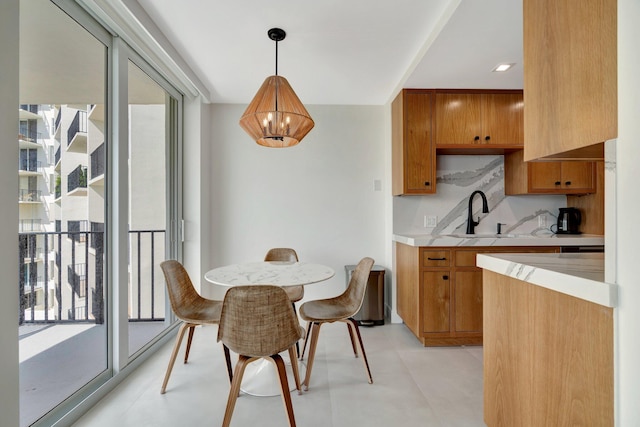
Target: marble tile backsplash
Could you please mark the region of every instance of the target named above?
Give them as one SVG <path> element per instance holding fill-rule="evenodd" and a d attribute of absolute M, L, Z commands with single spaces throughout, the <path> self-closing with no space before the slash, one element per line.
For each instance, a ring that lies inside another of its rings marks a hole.
<path fill-rule="evenodd" d="M 487 155 L 443 155 L 437 157 L 437 194 L 420 196 L 406 196 L 394 197 L 393 204 L 394 234 L 440 234 L 465 233 L 466 229 L 469 197 L 474 190 L 484 191 L 488 201 L 489 213 L 483 215 L 480 195 L 475 196 L 472 209 L 474 218 L 480 217 L 480 223 L 475 229 L 476 233 L 496 233 L 497 223 L 505 224 L 502 228 L 502 233 L 548 233 L 550 226 L 556 222 L 559 207 L 566 207 L 566 196 L 558 195 L 504 196 L 504 157 Z M 437 223 L 436 227 L 424 227 L 426 216 L 437 216 Z M 539 226 L 539 216 L 543 216 L 546 224 L 543 228 Z"/>

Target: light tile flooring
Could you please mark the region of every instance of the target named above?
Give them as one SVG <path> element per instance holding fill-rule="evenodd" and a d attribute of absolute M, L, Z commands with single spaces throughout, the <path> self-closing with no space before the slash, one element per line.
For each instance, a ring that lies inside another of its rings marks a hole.
<path fill-rule="evenodd" d="M 394 324 L 361 329 L 374 381 L 368 385 L 362 361 L 353 357 L 346 326 L 340 323 L 324 325 L 321 331 L 309 390 L 300 395 L 295 391 L 291 394 L 297 425 L 301 427 L 349 427 L 432 426 L 463 427 L 484 426 L 482 414 L 482 347 L 458 347 L 424 348 L 403 324 Z M 221 426 L 229 389 L 221 345 L 216 342 L 217 327 L 197 328 L 188 365 L 181 364 L 182 350 L 175 365 L 166 393 L 162 396 L 159 392 L 173 342 L 167 344 L 74 425 L 78 427 L 126 426 Z M 243 394 L 238 398 L 231 426 L 264 427 L 288 425 L 281 397 L 257 397 Z"/>

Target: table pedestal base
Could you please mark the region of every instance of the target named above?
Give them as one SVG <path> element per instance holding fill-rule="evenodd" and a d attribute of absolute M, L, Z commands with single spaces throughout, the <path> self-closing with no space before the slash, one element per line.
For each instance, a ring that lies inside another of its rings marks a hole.
<path fill-rule="evenodd" d="M 241 391 L 249 395 L 264 397 L 281 395 L 281 393 L 278 375 L 274 364 L 266 359 L 262 359 L 254 362 L 246 366 L 241 385 Z M 295 390 L 295 381 L 288 353 L 281 355 L 286 366 L 286 370 L 290 392 Z M 298 366 L 300 381 L 304 381 L 306 371 L 306 367 L 302 361 L 298 361 Z"/>

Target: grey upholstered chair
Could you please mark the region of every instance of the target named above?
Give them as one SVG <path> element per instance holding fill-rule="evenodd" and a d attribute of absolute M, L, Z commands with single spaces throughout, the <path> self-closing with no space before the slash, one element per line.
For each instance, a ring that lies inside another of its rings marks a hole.
<path fill-rule="evenodd" d="M 251 362 L 264 358 L 273 361 L 278 373 L 281 391 L 290 426 L 295 426 L 295 420 L 284 362 L 278 353 L 288 349 L 297 390 L 300 392 L 300 383 L 297 358 L 293 345 L 304 336 L 304 330 L 300 325 L 286 293 L 281 287 L 270 285 L 233 286 L 226 293 L 223 304 L 218 333 L 218 341 L 222 341 L 225 346 L 239 355 L 233 378 L 223 421 L 223 427 L 229 426 L 246 366 Z"/>
<path fill-rule="evenodd" d="M 373 382 L 357 322 L 353 318 L 360 308 L 362 304 L 369 276 L 374 260 L 370 258 L 363 258 L 356 267 L 352 275 L 347 289 L 340 295 L 332 298 L 309 301 L 302 304 L 299 311 L 301 318 L 307 322 L 307 333 L 304 343 L 301 358 L 303 358 L 307 343 L 310 338 L 309 358 L 307 363 L 305 380 L 303 382 L 304 387 L 308 390 L 320 328 L 323 323 L 342 322 L 347 323 L 351 341 L 355 356 L 358 357 L 358 348 L 361 353 L 369 383 Z"/>
<path fill-rule="evenodd" d="M 171 307 L 177 318 L 182 321 L 176 339 L 160 392 L 164 394 L 182 341 L 186 330 L 189 329 L 189 334 L 183 363 L 187 363 L 195 327 L 203 324 L 219 324 L 222 305 L 222 301 L 206 299 L 199 295 L 193 286 L 188 274 L 181 263 L 175 260 L 167 260 L 160 264 L 165 277 Z M 229 352 L 227 348 L 223 346 L 230 383 L 232 379 L 232 372 Z"/>

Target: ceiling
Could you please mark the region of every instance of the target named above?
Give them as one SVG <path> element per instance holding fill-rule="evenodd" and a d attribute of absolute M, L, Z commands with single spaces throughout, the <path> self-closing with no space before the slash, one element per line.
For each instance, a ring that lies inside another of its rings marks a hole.
<path fill-rule="evenodd" d="M 400 88 L 522 88 L 522 2 L 514 0 L 406 0 L 383 1 L 359 0 L 252 0 L 234 1 L 212 0 L 137 0 L 142 7 L 209 90 L 214 103 L 248 103 L 267 76 L 275 73 L 275 43 L 267 37 L 267 30 L 278 26 L 287 32 L 287 38 L 279 44 L 278 74 L 286 77 L 302 101 L 307 104 L 353 105 L 381 105 L 387 103 Z M 516 63 L 515 67 L 504 73 L 493 73 L 492 69 L 501 62 Z"/>

